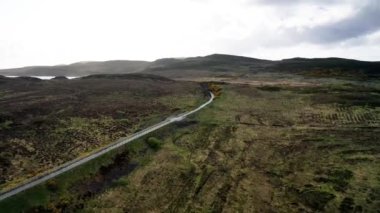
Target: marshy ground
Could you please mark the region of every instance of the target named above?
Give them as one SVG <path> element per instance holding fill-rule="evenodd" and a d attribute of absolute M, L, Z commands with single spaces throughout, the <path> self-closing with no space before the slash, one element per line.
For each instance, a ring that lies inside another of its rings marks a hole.
<path fill-rule="evenodd" d="M 85 205 L 85 209 L 92 211 L 127 211 L 210 212 L 244 212 L 248 211 L 261 212 L 305 212 L 324 211 L 359 212 L 363 211 L 374 212 L 380 207 L 379 160 L 380 146 L 379 142 L 380 128 L 379 89 L 352 84 L 336 85 L 329 85 L 302 88 L 266 86 L 258 87 L 247 85 L 224 85 L 221 97 L 191 120 L 185 121 L 171 131 L 155 135 L 165 143 L 147 165 L 123 179 L 127 185 L 112 188 L 95 197 Z"/>
<path fill-rule="evenodd" d="M 302 81 L 298 84 L 246 84 L 226 82 L 218 85 L 222 90 L 221 95 L 209 106 L 192 117 L 162 129 L 121 149 L 96 160 L 37 187 L 0 203 L 0 207 L 7 210 L 26 209 L 33 211 L 46 211 L 125 212 L 313 212 L 317 211 L 338 212 L 376 212 L 380 207 L 380 142 L 380 90 L 378 82 L 324 79 L 315 84 L 306 84 Z M 158 103 L 173 103 L 164 107 L 162 111 L 169 114 L 181 109 L 195 105 L 203 101 L 202 90 L 196 84 L 181 82 L 172 84 L 176 89 L 168 89 L 166 95 L 157 95 L 153 89 L 149 103 L 141 102 L 141 108 L 147 107 L 147 115 L 161 112 L 159 107 L 149 107 L 158 97 Z M 112 96 L 107 100 L 123 100 L 124 94 Z M 128 95 L 139 93 L 127 88 Z M 126 100 L 120 106 L 132 103 Z M 98 101 L 104 101 L 106 97 L 99 97 Z M 90 119 L 92 114 L 88 114 L 85 119 Z M 109 106 L 103 102 L 99 106 Z M 160 90 L 166 88 L 160 84 Z M 148 84 L 142 80 L 141 85 Z M 149 88 L 156 88 L 150 84 Z"/>

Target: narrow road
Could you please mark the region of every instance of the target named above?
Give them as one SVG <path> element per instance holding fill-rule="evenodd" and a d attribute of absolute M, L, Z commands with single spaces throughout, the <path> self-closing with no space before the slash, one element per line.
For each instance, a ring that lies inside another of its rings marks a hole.
<path fill-rule="evenodd" d="M 152 132 L 158 129 L 175 122 L 179 121 L 183 119 L 187 116 L 192 114 L 200 110 L 205 107 L 213 101 L 214 96 L 210 91 L 210 99 L 205 103 L 193 110 L 167 119 L 163 121 L 131 135 L 131 136 L 123 138 L 107 146 L 88 156 L 80 158 L 75 159 L 64 164 L 58 167 L 46 174 L 31 179 L 25 183 L 18 186 L 5 192 L 2 192 L 0 196 L 0 201 L 10 197 L 18 193 L 33 187 L 48 180 L 83 164 L 108 152 L 115 149 Z"/>

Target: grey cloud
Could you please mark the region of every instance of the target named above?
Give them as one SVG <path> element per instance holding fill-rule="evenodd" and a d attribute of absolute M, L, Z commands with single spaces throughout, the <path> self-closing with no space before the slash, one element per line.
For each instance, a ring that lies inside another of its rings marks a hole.
<path fill-rule="evenodd" d="M 346 18 L 337 22 L 327 24 L 307 29 L 303 33 L 298 36 L 302 40 L 314 43 L 330 43 L 342 41 L 350 39 L 356 38 L 367 35 L 380 30 L 380 3 L 376 0 L 372 0 L 367 5 L 360 9 L 357 13 L 352 16 Z"/>
<path fill-rule="evenodd" d="M 320 5 L 333 4 L 338 3 L 347 2 L 347 0 L 324 0 L 247 0 L 251 3 L 264 5 L 283 6 L 290 6 L 304 4 L 315 4 Z"/>
<path fill-rule="evenodd" d="M 228 50 L 239 51 L 245 53 L 249 52 L 254 48 L 278 48 L 293 47 L 305 43 L 313 44 L 330 48 L 342 45 L 349 47 L 365 45 L 369 44 L 368 35 L 374 35 L 374 33 L 380 32 L 380 2 L 375 0 L 371 1 L 367 1 L 365 5 L 359 8 L 356 13 L 341 20 L 311 27 L 304 28 L 301 32 L 296 28 L 279 27 L 274 31 L 270 28 L 266 28 L 264 26 L 258 30 L 251 31 L 251 34 L 243 39 L 228 41 L 223 40 L 221 46 L 225 45 Z M 372 39 L 371 44 L 377 43 L 380 39 Z"/>

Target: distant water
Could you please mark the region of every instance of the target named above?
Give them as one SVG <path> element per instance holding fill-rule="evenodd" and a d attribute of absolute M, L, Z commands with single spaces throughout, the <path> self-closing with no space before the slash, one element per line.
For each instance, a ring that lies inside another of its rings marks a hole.
<path fill-rule="evenodd" d="M 50 80 L 56 77 L 57 76 L 29 76 L 31 77 L 40 78 L 38 79 L 46 80 Z M 65 76 L 66 78 L 71 79 L 79 78 L 79 76 Z M 4 77 L 14 78 L 21 77 L 19 76 L 6 76 Z"/>

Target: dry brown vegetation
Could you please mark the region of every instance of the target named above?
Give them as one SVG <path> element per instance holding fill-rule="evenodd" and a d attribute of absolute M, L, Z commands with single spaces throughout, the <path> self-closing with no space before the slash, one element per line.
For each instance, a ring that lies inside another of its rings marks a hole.
<path fill-rule="evenodd" d="M 120 150 L 118 154 L 97 160 L 74 171 L 0 204 L 0 209 L 13 210 L 16 202 L 18 209 L 36 211 L 135 212 L 337 212 L 376 212 L 380 207 L 380 171 L 378 166 L 380 162 L 380 90 L 378 81 L 356 81 L 306 78 L 290 75 L 268 74 L 228 77 L 226 82 L 211 81 L 207 88 L 220 95 L 212 104 L 194 116 L 160 130 Z M 129 85 L 127 91 L 135 91 L 121 97 L 131 96 L 142 104 L 151 104 L 155 107 L 141 107 L 141 112 L 165 114 L 199 104 L 196 100 L 201 96 L 199 88 L 188 82 L 175 82 L 161 79 L 159 87 L 153 80 L 144 79 L 140 83 L 159 90 L 140 89 Z M 106 106 L 104 112 L 115 112 L 108 108 L 109 95 L 93 96 L 94 87 L 80 98 L 92 97 L 91 102 Z M 112 91 L 125 85 L 126 80 L 116 79 Z M 96 117 L 96 113 L 90 113 L 86 116 L 99 122 L 103 117 Z M 140 99 L 147 92 L 152 101 L 147 103 Z M 13 126 L 11 122 L 3 122 L 2 128 L 6 129 Z M 86 79 L 101 85 L 103 80 Z M 141 106 L 132 106 L 130 100 L 123 103 L 132 108 Z M 112 100 L 120 100 L 121 96 L 112 96 Z M 146 120 L 137 119 L 132 121 L 144 123 Z M 119 114 L 111 115 L 114 121 Z M 23 91 L 28 98 L 30 91 Z M 82 131 L 89 132 L 89 128 Z M 32 198 L 36 194 L 40 196 Z"/>
<path fill-rule="evenodd" d="M 203 98 L 201 87 L 197 84 L 184 82 L 180 83 L 160 77 L 145 75 L 104 76 L 100 75 L 74 80 L 56 80 L 44 81 L 32 78 L 0 79 L 0 186 L 7 187 L 52 168 L 74 158 L 92 151 L 144 127 L 157 120 L 164 119 L 168 116 L 190 108 L 196 106 Z"/>
<path fill-rule="evenodd" d="M 380 170 L 378 169 L 379 159 L 380 112 L 376 97 L 380 91 L 366 88 L 377 92 L 368 93 L 364 101 L 360 103 L 348 98 L 347 94 L 352 96 L 363 95 L 359 90 L 364 88 L 352 86 L 350 91 L 340 88 L 325 90 L 327 86 L 298 88 L 290 87 L 256 87 L 240 85 L 224 85 L 222 96 L 214 102 L 212 106 L 199 114 L 194 120 L 184 121 L 171 131 L 158 132 L 156 136 L 165 141 L 165 145 L 152 158 L 148 164 L 136 170 L 130 175 L 121 179 L 128 183 L 120 187 L 115 187 L 100 194 L 87 203 L 85 209 L 92 211 L 105 211 L 200 212 L 303 212 L 328 211 L 332 212 L 367 211 L 372 212 L 380 207 L 380 199 L 378 195 Z"/>

